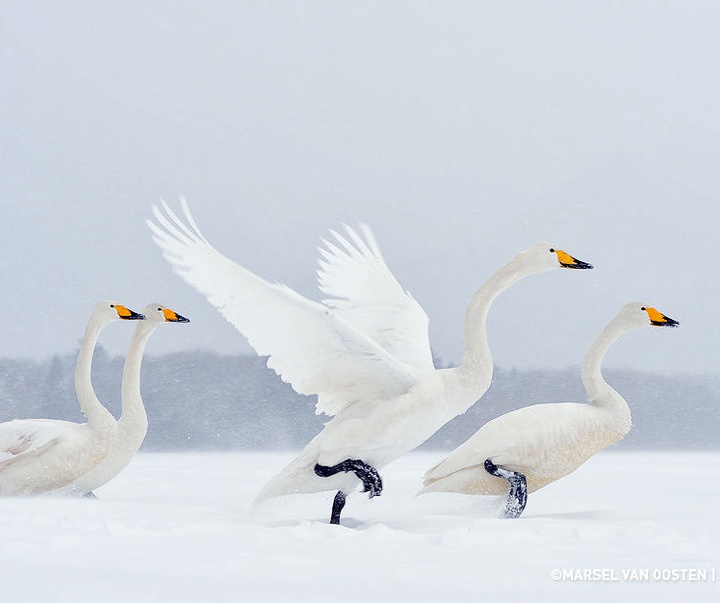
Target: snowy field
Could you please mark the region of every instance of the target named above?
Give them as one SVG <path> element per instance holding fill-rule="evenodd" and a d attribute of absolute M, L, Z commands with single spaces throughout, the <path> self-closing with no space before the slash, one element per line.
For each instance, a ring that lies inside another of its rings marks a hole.
<path fill-rule="evenodd" d="M 603 453 L 592 459 L 575 474 L 530 496 L 527 510 L 519 520 L 497 519 L 502 500 L 433 493 L 415 498 L 422 472 L 441 455 L 422 451 L 399 460 L 384 470 L 385 494 L 371 501 L 359 493 L 349 497 L 340 528 L 327 524 L 332 493 L 281 498 L 252 510 L 249 504 L 263 483 L 290 458 L 291 454 L 231 453 L 141 454 L 125 472 L 98 492 L 100 500 L 0 499 L 0 600 L 36 603 L 136 603 L 309 601 L 318 602 L 391 601 L 431 602 L 524 600 L 541 601 L 608 601 L 617 596 L 629 601 L 720 601 L 720 453 Z"/>

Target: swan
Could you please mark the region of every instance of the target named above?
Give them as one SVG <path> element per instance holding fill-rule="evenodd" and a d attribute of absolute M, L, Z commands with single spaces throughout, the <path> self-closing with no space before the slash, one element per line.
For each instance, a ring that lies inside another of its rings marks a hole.
<path fill-rule="evenodd" d="M 601 370 L 601 363 L 610 346 L 626 331 L 645 326 L 675 327 L 680 324 L 647 304 L 635 302 L 625 305 L 596 338 L 587 351 L 582 366 L 582 380 L 589 403 L 561 403 L 532 405 L 509 412 L 488 422 L 446 458 L 425 472 L 422 493 L 442 491 L 481 495 L 509 494 L 502 514 L 511 518 L 519 517 L 524 510 L 528 494 L 571 473 L 597 452 L 623 438 L 631 428 L 630 408 L 622 396 L 604 380 Z"/>
<path fill-rule="evenodd" d="M 493 371 L 486 335 L 485 320 L 491 303 L 500 292 L 527 275 L 559 267 L 585 269 L 591 266 L 550 245 L 539 244 L 520 254 L 488 280 L 472 297 L 466 315 L 466 351 L 458 368 L 436 370 L 433 365 L 428 336 L 428 318 L 419 303 L 403 290 L 388 268 L 369 228 L 361 226 L 361 234 L 346 226 L 345 236 L 333 231 L 333 241 L 324 241 L 318 273 L 319 289 L 330 298 L 321 303 L 309 300 L 283 285 L 269 283 L 218 252 L 202 234 L 183 199 L 184 222 L 163 201 L 162 210 L 153 205 L 155 221 L 147 220 L 155 241 L 178 274 L 201 293 L 246 337 L 258 355 L 268 355 L 268 365 L 300 394 L 317 395 L 316 411 L 333 417 L 290 465 L 263 487 L 255 502 L 288 494 L 336 490 L 330 521 L 337 525 L 348 494 L 361 482 L 371 498 L 382 493 L 382 479 L 376 470 L 422 443 L 453 417 L 465 412 L 488 388 Z"/>
<path fill-rule="evenodd" d="M 15 420 L 0 424 L 0 451 L 12 457 L 0 462 L 0 495 L 31 495 L 45 493 L 67 485 L 95 465 L 104 457 L 117 433 L 117 425 L 113 416 L 100 402 L 94 392 L 91 380 L 91 369 L 93 352 L 102 329 L 115 320 L 145 320 L 144 316 L 112 301 L 103 301 L 96 305 L 88 321 L 76 363 L 75 376 L 75 388 L 80 407 L 87 419 L 86 423 L 40 419 L 36 420 Z"/>
<path fill-rule="evenodd" d="M 128 465 L 141 446 L 147 432 L 148 423 L 140 389 L 140 377 L 142 357 L 148 340 L 158 326 L 165 323 L 186 323 L 190 321 L 162 304 L 151 303 L 142 310 L 147 319 L 138 323 L 131 339 L 123 370 L 121 389 L 121 415 L 117 422 L 117 437 L 104 458 L 96 465 L 62 490 L 64 494 L 94 497 L 93 491 L 109 481 Z"/>

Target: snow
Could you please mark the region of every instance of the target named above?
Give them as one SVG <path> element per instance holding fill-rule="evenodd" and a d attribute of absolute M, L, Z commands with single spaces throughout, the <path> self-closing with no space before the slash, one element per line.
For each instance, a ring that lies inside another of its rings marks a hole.
<path fill-rule="evenodd" d="M 524 515 L 515 521 L 497 518 L 504 500 L 442 493 L 416 497 L 423 471 L 443 456 L 441 452 L 414 452 L 383 470 L 384 494 L 372 500 L 358 493 L 349 496 L 341 527 L 327 524 L 333 492 L 276 499 L 254 509 L 249 506 L 260 486 L 291 458 L 291 453 L 214 453 L 140 454 L 119 477 L 98 491 L 99 501 L 46 498 L 0 500 L 0 581 L 3 601 L 124 603 L 161 602 L 401 601 L 422 602 L 482 600 L 488 595 L 547 601 L 606 601 L 617 595 L 625 600 L 684 601 L 720 600 L 720 522 L 716 516 L 720 495 L 720 453 L 603 452 L 570 476 L 531 495 Z"/>

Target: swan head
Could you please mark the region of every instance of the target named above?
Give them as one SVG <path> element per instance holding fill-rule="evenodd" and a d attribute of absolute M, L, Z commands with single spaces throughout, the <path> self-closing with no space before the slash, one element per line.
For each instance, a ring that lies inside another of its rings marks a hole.
<path fill-rule="evenodd" d="M 145 320 L 146 316 L 129 309 L 125 306 L 116 302 L 110 300 L 106 300 L 96 304 L 94 313 L 98 318 L 102 318 L 108 321 L 117 320 Z"/>
<path fill-rule="evenodd" d="M 593 269 L 592 265 L 586 262 L 579 260 L 555 245 L 548 243 L 539 243 L 520 254 L 524 262 L 538 271 L 549 270 L 555 268 L 580 269 Z"/>
<path fill-rule="evenodd" d="M 654 307 L 642 302 L 633 302 L 624 306 L 620 311 L 619 316 L 621 316 L 628 326 L 634 326 L 679 327 L 679 322 L 665 315 Z"/>
<path fill-rule="evenodd" d="M 158 303 L 151 303 L 146 306 L 143 311 L 149 321 L 153 322 L 186 323 L 190 322 L 188 319 L 162 304 Z"/>

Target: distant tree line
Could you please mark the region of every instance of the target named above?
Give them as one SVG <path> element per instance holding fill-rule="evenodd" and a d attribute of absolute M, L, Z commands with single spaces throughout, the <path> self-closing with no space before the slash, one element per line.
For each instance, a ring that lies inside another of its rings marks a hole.
<path fill-rule="evenodd" d="M 142 372 L 142 391 L 149 419 L 149 431 L 142 450 L 281 450 L 302 448 L 330 418 L 314 413 L 315 398 L 298 395 L 272 371 L 266 368 L 265 359 L 252 356 L 233 356 L 197 351 L 144 358 Z M 713 375 L 669 376 L 626 370 L 608 371 L 605 378 L 628 400 L 633 416 L 633 431 L 616 447 L 626 449 L 720 449 L 720 378 Z M 534 403 L 585 401 L 578 366 L 560 370 L 521 371 L 496 368 L 491 388 L 484 397 L 465 414 L 450 422 L 425 443 L 424 447 L 450 449 L 462 443 L 484 423 L 507 411 Z M 0 422 L 18 418 L 55 418 L 84 421 L 74 393 L 75 354 L 66 354 L 40 360 L 18 359 L 0 359 Z M 93 360 L 93 384 L 100 400 L 118 417 L 120 409 L 120 378 L 124 358 L 110 356 L 99 346 Z"/>

